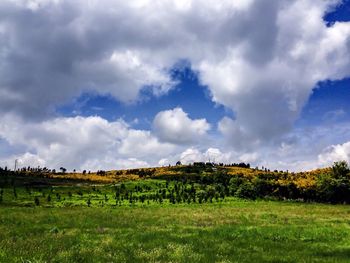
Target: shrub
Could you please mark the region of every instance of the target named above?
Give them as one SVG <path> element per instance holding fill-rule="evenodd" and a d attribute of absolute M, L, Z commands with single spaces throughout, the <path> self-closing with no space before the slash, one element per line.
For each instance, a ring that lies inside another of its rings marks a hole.
<path fill-rule="evenodd" d="M 235 193 L 235 196 L 241 198 L 252 199 L 256 199 L 258 195 L 257 194 L 256 190 L 254 186 L 251 182 L 247 181 L 240 185 Z"/>
<path fill-rule="evenodd" d="M 319 177 L 317 184 L 317 196 L 319 201 L 335 203 L 341 203 L 343 202 L 350 203 L 350 180 L 347 178 L 338 178 L 339 174 L 324 174 Z"/>
<path fill-rule="evenodd" d="M 243 175 L 236 175 L 231 178 L 229 182 L 229 190 L 231 195 L 235 195 L 236 192 L 242 184 L 248 181 Z"/>

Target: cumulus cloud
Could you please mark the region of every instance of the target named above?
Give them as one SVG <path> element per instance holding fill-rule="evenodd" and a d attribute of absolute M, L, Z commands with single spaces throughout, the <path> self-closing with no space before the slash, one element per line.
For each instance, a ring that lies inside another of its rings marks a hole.
<path fill-rule="evenodd" d="M 183 2 L 169 0 L 165 1 L 78 1 L 24 1 L 5 0 L 0 3 L 0 53 L 1 59 L 0 76 L 1 110 L 13 110 L 25 115 L 35 116 L 41 115 L 54 106 L 86 90 L 112 94 L 117 99 L 127 102 L 137 100 L 141 88 L 150 87 L 156 95 L 165 94 L 174 84 L 167 71 L 180 59 L 188 59 L 204 84 L 210 89 L 213 100 L 234 110 L 237 115 L 237 125 L 252 132 L 255 137 L 266 139 L 282 134 L 289 130 L 298 116 L 312 89 L 319 81 L 327 79 L 339 79 L 349 74 L 350 23 L 339 22 L 327 27 L 323 19 L 324 14 L 339 2 L 334 0 L 266 1 L 207 1 L 194 0 Z"/>
<path fill-rule="evenodd" d="M 245 127 L 240 126 L 236 121 L 228 117 L 225 117 L 219 121 L 218 125 L 218 129 L 228 142 L 229 142 L 230 146 L 233 145 L 238 149 L 243 149 L 246 151 L 247 149 L 251 149 L 259 146 L 260 142 L 259 138 L 254 137 L 253 132 L 248 129 Z"/>
<path fill-rule="evenodd" d="M 259 153 L 259 157 L 256 162 L 260 166 L 268 167 L 272 169 L 296 171 L 315 169 L 319 167 L 325 167 L 340 159 L 340 157 L 333 154 L 334 145 L 341 145 L 350 140 L 350 122 L 336 123 L 331 123 L 327 122 L 321 125 L 308 126 L 296 128 L 290 133 L 284 137 L 281 143 L 259 148 L 256 152 Z"/>
<path fill-rule="evenodd" d="M 251 163 L 255 163 L 258 159 L 258 154 L 255 152 L 247 153 L 242 155 L 234 151 L 222 152 L 220 149 L 211 147 L 203 150 L 198 150 L 200 149 L 192 147 L 187 149 L 180 154 L 179 159 L 182 163 L 187 164 L 195 162 L 206 162 L 225 163 L 225 164 L 241 162 Z"/>
<path fill-rule="evenodd" d="M 210 161 L 221 163 L 245 162 L 255 166 L 296 171 L 326 166 L 338 160 L 345 160 L 350 161 L 350 142 L 342 143 L 343 137 L 349 140 L 350 128 L 349 123 L 335 124 L 324 126 L 299 128 L 284 138 L 282 143 L 271 146 L 260 147 L 243 152 L 237 151 L 226 145 L 221 145 L 219 141 L 215 143 L 206 140 L 199 146 L 178 145 L 166 142 L 159 141 L 157 137 L 149 131 L 132 129 L 124 120 L 108 121 L 100 117 L 62 117 L 35 123 L 26 121 L 13 115 L 6 114 L 0 118 L 0 157 L 0 166 L 6 166 L 13 168 L 15 158 L 19 160 L 19 166 L 45 166 L 56 169 L 63 166 L 71 170 L 119 169 L 137 167 L 161 166 L 173 164 L 180 160 L 184 164 L 200 161 L 206 162 Z"/>
<path fill-rule="evenodd" d="M 334 163 L 332 162 L 339 161 L 346 161 L 350 163 L 350 141 L 342 144 L 333 145 L 324 150 L 323 153 L 319 154 L 318 157 L 319 162 L 323 165 L 330 165 Z"/>
<path fill-rule="evenodd" d="M 232 151 L 251 154 L 254 148 L 280 144 L 291 133 L 303 107 L 318 82 L 325 80 L 338 80 L 350 75 L 350 22 L 337 22 L 327 26 L 323 19 L 324 15 L 342 2 L 334 0 L 258 0 L 240 1 L 192 0 L 188 1 L 170 0 L 159 1 L 143 0 L 128 1 L 116 0 L 89 1 L 49 0 L 2 0 L 0 4 L 0 114 L 5 115 L 11 113 L 19 120 L 21 115 L 27 121 L 10 121 L 5 125 L 1 123 L 2 137 L 11 144 L 20 145 L 33 155 L 55 167 L 61 153 L 66 152 L 66 162 L 71 166 L 78 164 L 90 163 L 102 153 L 118 155 L 111 160 L 105 159 L 106 164 L 120 159 L 145 165 L 154 159 L 170 155 L 176 147 L 180 152 L 184 149 L 172 144 L 185 145 L 194 144 L 198 135 L 205 135 L 209 129 L 209 125 L 205 119 L 193 120 L 179 108 L 159 113 L 154 119 L 154 129 L 161 142 L 149 131 L 132 130 L 120 121 L 110 122 L 97 117 L 58 118 L 53 116 L 57 106 L 85 92 L 109 94 L 118 100 L 127 103 L 138 101 L 143 90 L 148 89 L 155 97 L 165 94 L 176 85 L 169 72 L 179 60 L 186 59 L 197 73 L 201 83 L 207 87 L 214 102 L 225 106 L 234 112 L 234 118 L 225 117 L 218 123 L 218 129 L 227 139 Z"/>
<path fill-rule="evenodd" d="M 248 138 L 259 140 L 264 142 L 275 139 L 289 132 L 292 128 L 301 111 L 317 82 L 327 79 L 340 79 L 350 74 L 350 60 L 343 55 L 348 56 L 350 51 L 350 23 L 336 23 L 330 27 L 326 26 L 322 18 L 332 1 L 300 1 L 278 2 L 274 1 L 276 7 L 270 11 L 274 13 L 274 21 L 269 24 L 258 16 L 255 21 L 261 23 L 257 28 L 267 26 L 274 28 L 270 29 L 267 36 L 259 35 L 261 41 L 269 41 L 267 53 L 263 52 L 259 45 L 249 38 L 247 40 L 248 44 L 232 49 L 224 59 L 217 63 L 203 61 L 200 65 L 202 81 L 210 87 L 215 102 L 222 103 L 236 112 L 236 119 L 230 125 L 235 137 Z M 255 55 L 246 49 L 251 46 L 262 56 L 257 58 L 251 56 Z M 240 140 L 236 140 L 234 145 L 239 146 Z M 224 119 L 222 124 L 228 124 L 228 120 Z"/>
<path fill-rule="evenodd" d="M 141 15 L 142 8 L 133 7 L 124 1 L 111 1 L 105 0 L 103 4 L 98 1 L 41 1 L 20 1 L 4 0 L 0 4 L 0 111 L 13 111 L 29 118 L 41 118 L 53 112 L 55 106 L 61 104 L 84 91 L 96 91 L 102 94 L 110 94 L 121 101 L 130 102 L 137 100 L 140 90 L 148 87 L 156 96 L 167 92 L 174 84 L 167 71 L 167 65 L 158 62 L 150 57 L 149 49 L 153 44 L 148 34 L 153 34 L 149 30 L 155 22 L 147 22 L 148 18 Z M 144 19 L 145 28 L 141 28 Z M 145 53 L 141 44 L 145 45 Z"/>
<path fill-rule="evenodd" d="M 153 159 L 157 157 L 159 158 L 163 156 L 172 152 L 175 148 L 173 144 L 159 142 L 158 139 L 151 134 L 150 131 L 136 130 L 129 130 L 128 134 L 121 143 L 119 151 L 122 154 L 128 156 L 133 156 Z"/>
<path fill-rule="evenodd" d="M 1 164 L 12 165 L 14 159 L 19 159 L 22 166 L 35 165 L 45 166 L 56 168 L 63 166 L 70 169 L 111 169 L 141 166 L 147 166 L 154 163 L 157 157 L 166 155 L 173 152 L 174 146 L 170 144 L 161 143 L 147 131 L 131 129 L 124 121 L 120 120 L 110 122 L 100 117 L 77 117 L 57 118 L 37 123 L 26 122 L 9 114 L 1 118 L 0 127 L 0 136 L 7 141 L 10 146 L 23 146 L 23 151 L 3 159 Z"/>
<path fill-rule="evenodd" d="M 177 144 L 185 144 L 194 143 L 203 138 L 207 133 L 210 128 L 210 124 L 204 119 L 195 119 L 193 120 L 188 117 L 188 114 L 178 107 L 171 110 L 162 111 L 157 114 L 154 119 L 153 123 L 153 127 L 155 132 L 162 141 L 169 142 Z"/>

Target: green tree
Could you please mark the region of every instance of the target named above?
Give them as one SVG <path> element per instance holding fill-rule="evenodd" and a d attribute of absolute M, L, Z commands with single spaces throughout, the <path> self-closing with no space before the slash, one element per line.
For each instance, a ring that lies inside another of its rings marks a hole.
<path fill-rule="evenodd" d="M 340 162 L 335 162 L 332 167 L 333 173 L 335 178 L 343 178 L 348 177 L 348 175 L 350 171 L 348 164 L 346 161 L 338 161 Z"/>
<path fill-rule="evenodd" d="M 242 183 L 237 190 L 235 194 L 236 197 L 250 199 L 256 199 L 257 197 L 257 193 L 254 186 L 251 182 L 247 181 L 243 183 Z"/>

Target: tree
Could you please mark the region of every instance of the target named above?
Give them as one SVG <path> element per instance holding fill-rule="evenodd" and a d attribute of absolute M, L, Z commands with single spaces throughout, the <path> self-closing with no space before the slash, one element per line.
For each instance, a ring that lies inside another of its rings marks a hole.
<path fill-rule="evenodd" d="M 60 167 L 61 172 L 64 173 L 66 172 L 66 168 L 62 167 Z"/>
<path fill-rule="evenodd" d="M 335 162 L 332 167 L 333 173 L 336 179 L 337 178 L 342 178 L 347 177 L 347 176 L 350 171 L 349 167 L 346 161 L 338 161 L 340 162 Z"/>
<path fill-rule="evenodd" d="M 317 190 L 318 200 L 325 202 L 340 203 L 344 202 L 346 203 L 350 203 L 350 178 L 345 177 L 338 177 L 334 174 L 323 174 L 318 178 L 317 183 Z"/>
<path fill-rule="evenodd" d="M 236 192 L 240 186 L 242 184 L 248 180 L 242 175 L 240 174 L 237 175 L 232 177 L 229 182 L 229 190 L 231 195 L 235 195 Z"/>
<path fill-rule="evenodd" d="M 243 183 L 242 183 L 239 187 L 235 193 L 235 196 L 240 198 L 255 199 L 256 199 L 257 195 L 256 191 L 253 184 L 251 182 L 247 181 Z"/>

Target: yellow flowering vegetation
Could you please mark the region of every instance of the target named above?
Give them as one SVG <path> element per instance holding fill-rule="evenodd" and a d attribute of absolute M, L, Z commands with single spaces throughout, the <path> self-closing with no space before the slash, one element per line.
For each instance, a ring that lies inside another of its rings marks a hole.
<path fill-rule="evenodd" d="M 150 177 L 155 178 L 160 177 L 166 174 L 168 176 L 180 176 L 185 173 L 180 168 L 185 168 L 185 165 L 175 167 L 179 169 L 177 169 L 173 166 L 146 168 L 123 170 L 113 170 L 100 173 L 96 172 L 88 173 L 64 173 L 48 174 L 47 177 L 51 178 L 76 180 L 100 183 L 107 183 L 105 184 L 120 182 L 120 181 L 137 180 Z M 306 172 L 292 173 L 281 171 L 276 171 L 262 170 L 251 168 L 234 167 L 228 166 L 230 167 L 220 167 L 221 171 L 223 169 L 227 171 L 227 174 L 233 176 L 238 175 L 242 175 L 252 180 L 258 176 L 264 174 L 274 175 L 277 184 L 282 186 L 292 183 L 298 188 L 303 189 L 315 187 L 317 177 L 322 174 L 331 172 L 331 168 L 318 169 Z M 214 172 L 203 171 L 202 174 L 209 175 Z M 142 176 L 140 171 L 144 172 L 147 176 Z"/>

